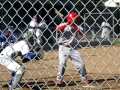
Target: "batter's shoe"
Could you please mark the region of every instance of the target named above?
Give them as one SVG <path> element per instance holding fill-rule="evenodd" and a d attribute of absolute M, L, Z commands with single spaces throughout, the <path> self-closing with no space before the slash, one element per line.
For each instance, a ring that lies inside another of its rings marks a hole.
<path fill-rule="evenodd" d="M 89 78 L 88 80 L 88 76 L 86 76 L 86 77 L 82 79 L 82 83 L 85 84 L 81 87 L 88 88 L 95 88 L 95 84 L 94 86 L 92 82 Z"/>
<path fill-rule="evenodd" d="M 65 86 L 66 85 L 64 81 L 62 80 L 56 80 L 55 83 L 57 86 Z"/>
<path fill-rule="evenodd" d="M 87 85 L 91 84 L 90 83 L 90 81 L 86 78 L 84 79 L 82 79 L 82 83 L 86 84 Z"/>

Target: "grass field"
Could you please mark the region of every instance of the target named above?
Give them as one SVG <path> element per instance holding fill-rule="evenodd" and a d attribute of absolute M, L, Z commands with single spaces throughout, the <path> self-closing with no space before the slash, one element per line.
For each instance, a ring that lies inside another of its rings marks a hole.
<path fill-rule="evenodd" d="M 109 47 L 104 47 L 88 48 L 84 48 L 79 50 L 81 54 L 81 55 L 85 61 L 86 66 L 88 74 L 92 77 L 92 84 L 96 84 L 94 88 L 84 88 L 82 87 L 84 84 L 80 82 L 80 78 L 74 66 L 71 61 L 72 60 L 68 60 L 65 76 L 66 85 L 61 87 L 58 87 L 54 82 L 56 78 L 57 73 L 57 69 L 58 61 L 57 51 L 45 52 L 45 56 L 42 60 L 30 62 L 26 63 L 26 70 L 21 82 L 22 87 L 21 90 L 40 90 L 40 89 L 36 87 L 40 87 L 44 90 L 120 90 L 120 53 L 120 47 L 118 46 L 113 46 Z M 0 78 L 1 88 L 0 90 L 7 90 L 5 86 L 6 86 L 6 81 L 10 79 L 10 77 L 9 73 L 6 68 L 5 68 L 2 66 L 0 66 Z"/>

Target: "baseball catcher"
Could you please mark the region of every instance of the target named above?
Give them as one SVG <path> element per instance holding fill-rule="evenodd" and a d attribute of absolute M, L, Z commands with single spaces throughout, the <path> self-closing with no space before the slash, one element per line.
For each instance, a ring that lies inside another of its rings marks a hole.
<path fill-rule="evenodd" d="M 59 33 L 57 39 L 59 46 L 59 62 L 58 71 L 57 78 L 56 82 L 58 85 L 63 83 L 63 81 L 65 70 L 67 59 L 70 57 L 72 60 L 77 69 L 77 70 L 79 73 L 82 81 L 83 81 L 88 84 L 88 81 L 86 77 L 87 73 L 86 72 L 85 64 L 82 58 L 81 57 L 81 56 L 77 50 L 78 46 L 79 46 L 80 38 L 82 34 L 81 30 L 80 29 L 76 23 L 78 23 L 80 18 L 77 12 L 73 11 L 71 11 L 66 17 L 67 22 L 66 23 L 62 23 L 58 25 L 57 25 L 56 29 L 58 33 L 59 31 L 60 35 Z"/>
<path fill-rule="evenodd" d="M 25 63 L 33 59 L 35 59 L 35 58 L 37 54 L 38 53 L 35 53 L 31 51 L 30 52 L 30 47 L 27 41 L 27 40 L 16 41 L 16 39 L 13 34 L 11 30 L 11 32 L 8 30 L 4 33 L 1 32 L 0 37 L 0 41 L 2 46 L 1 45 L 0 56 L 0 64 L 4 66 L 9 70 L 11 71 L 11 79 L 9 83 L 9 90 L 13 90 L 16 89 L 17 86 L 23 75 L 25 68 L 23 64 L 22 63 Z M 17 56 L 21 56 L 22 61 L 21 62 L 21 64 L 18 63 L 16 59 Z M 4 44 L 3 46 L 2 44 L 3 42 Z"/>
<path fill-rule="evenodd" d="M 18 64 L 15 60 L 16 59 L 12 57 L 15 56 L 23 56 L 28 53 L 29 53 L 30 50 L 28 45 L 26 41 L 24 40 L 20 40 L 22 41 L 19 41 L 13 44 L 11 44 L 7 46 L 1 51 L 0 56 L 0 64 L 4 66 L 9 70 L 11 71 L 11 79 L 9 83 L 9 90 L 14 90 L 18 84 L 18 83 L 20 80 L 24 72 L 25 68 L 23 65 Z"/>

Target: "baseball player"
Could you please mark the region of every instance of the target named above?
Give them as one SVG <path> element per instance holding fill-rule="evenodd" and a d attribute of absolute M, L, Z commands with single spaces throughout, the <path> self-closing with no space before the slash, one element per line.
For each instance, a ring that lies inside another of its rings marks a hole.
<path fill-rule="evenodd" d="M 1 48 L 4 47 L 6 40 L 6 38 L 4 34 L 2 33 L 4 32 L 0 32 L 0 46 Z"/>
<path fill-rule="evenodd" d="M 35 50 L 35 51 L 40 53 L 39 57 L 42 58 L 43 58 L 44 55 L 43 50 L 41 45 L 42 43 L 42 38 L 41 40 L 42 34 L 42 30 L 46 28 L 47 25 L 46 25 L 45 21 L 41 21 L 41 23 L 39 19 L 41 18 L 37 15 L 33 17 L 29 25 L 29 28 L 27 32 L 25 32 L 24 37 L 26 39 L 29 41 Z"/>
<path fill-rule="evenodd" d="M 1 32 L 0 37 L 0 44 L 2 48 L 6 47 L 7 46 L 11 43 L 15 43 L 16 41 L 16 37 L 14 35 L 12 29 L 11 31 L 11 27 L 7 27 L 9 28 L 4 32 Z"/>
<path fill-rule="evenodd" d="M 102 31 L 101 34 L 101 38 L 104 40 L 109 40 L 110 38 L 110 34 L 111 28 L 110 24 L 106 22 L 102 22 L 101 27 Z"/>
<path fill-rule="evenodd" d="M 79 20 L 79 16 L 77 12 L 73 11 L 71 11 L 66 17 L 67 21 L 68 22 L 59 24 L 56 28 L 57 32 L 59 32 L 62 34 L 57 36 L 60 36 L 56 38 L 58 39 L 57 40 L 59 45 L 59 62 L 58 71 L 56 83 L 59 85 L 59 84 L 63 84 L 63 81 L 65 70 L 67 59 L 70 57 L 71 58 L 73 62 L 76 67 L 76 68 L 80 75 L 82 81 L 86 83 L 87 84 L 90 82 L 87 79 L 86 75 L 87 75 L 84 61 L 83 60 L 81 57 L 81 56 L 77 50 L 78 46 L 79 46 L 79 42 L 81 34 L 81 32 L 79 28 L 75 22 L 78 22 Z"/>
<path fill-rule="evenodd" d="M 24 40 L 20 40 L 22 41 L 19 41 L 13 44 L 11 44 L 3 49 L 0 54 L 0 64 L 4 66 L 9 70 L 12 72 L 11 77 L 12 78 L 9 83 L 9 90 L 14 90 L 18 84 L 18 83 L 20 80 L 24 72 L 25 68 L 24 66 L 17 63 L 12 57 L 18 55 L 22 56 L 28 53 L 29 52 L 29 48 L 27 42 Z"/>

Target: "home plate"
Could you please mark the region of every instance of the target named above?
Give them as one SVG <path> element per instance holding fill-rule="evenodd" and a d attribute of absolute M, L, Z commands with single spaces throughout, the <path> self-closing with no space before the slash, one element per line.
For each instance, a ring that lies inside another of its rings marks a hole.
<path fill-rule="evenodd" d="M 92 85 L 85 85 L 81 87 L 88 88 L 96 88 L 96 86 Z"/>

